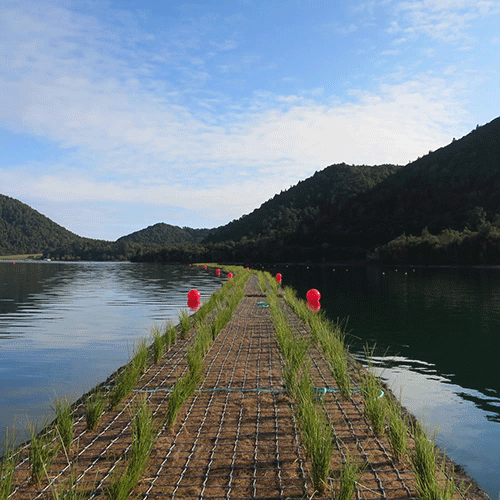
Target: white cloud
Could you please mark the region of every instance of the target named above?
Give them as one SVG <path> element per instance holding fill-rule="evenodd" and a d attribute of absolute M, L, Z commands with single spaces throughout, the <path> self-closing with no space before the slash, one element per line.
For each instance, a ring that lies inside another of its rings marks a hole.
<path fill-rule="evenodd" d="M 124 43 L 121 32 L 89 15 L 77 15 L 62 8 L 32 9 L 25 13 L 13 8 L 0 10 L 5 29 L 0 35 L 0 96 L 4 96 L 0 108 L 0 125 L 11 131 L 34 135 L 59 145 L 66 153 L 62 163 L 5 165 L 0 174 L 0 183 L 12 197 L 69 202 L 129 203 L 180 208 L 210 215 L 216 220 L 233 219 L 251 211 L 273 195 L 329 164 L 342 162 L 362 164 L 405 163 L 430 150 L 442 146 L 461 133 L 465 112 L 458 99 L 461 91 L 458 73 L 452 65 L 441 79 L 428 74 L 399 75 L 398 85 L 388 79 L 371 90 L 354 88 L 347 98 L 329 96 L 323 87 L 275 92 L 264 87 L 237 98 L 223 91 L 209 92 L 203 85 L 214 77 L 198 51 L 201 41 L 186 34 L 154 52 L 145 42 L 157 43 L 149 33 L 142 33 L 131 18 L 124 16 L 133 36 Z M 432 17 L 435 8 L 421 2 L 404 2 L 399 10 L 404 20 L 393 21 L 392 33 L 408 36 L 441 19 Z M 213 63 L 212 71 L 236 72 L 261 60 L 257 53 L 224 64 Z M 231 37 L 205 45 L 227 53 L 238 47 Z M 183 76 L 178 80 L 158 75 L 177 71 Z M 278 78 L 289 83 L 301 81 L 295 75 Z M 355 25 L 345 25 L 353 33 Z M 398 55 L 396 49 L 385 54 Z"/>

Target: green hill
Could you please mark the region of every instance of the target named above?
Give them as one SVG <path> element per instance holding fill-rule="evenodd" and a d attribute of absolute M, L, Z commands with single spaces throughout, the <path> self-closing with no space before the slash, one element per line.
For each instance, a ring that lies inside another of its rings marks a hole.
<path fill-rule="evenodd" d="M 129 242 L 147 244 L 169 245 L 190 242 L 198 242 L 207 236 L 210 230 L 206 229 L 195 229 L 184 227 L 183 228 L 163 223 L 156 224 L 122 237 L 117 240 L 117 242 Z"/>
<path fill-rule="evenodd" d="M 272 238 L 282 237 L 294 234 L 309 234 L 319 223 L 323 214 L 341 210 L 349 199 L 359 193 L 370 190 L 384 179 L 403 167 L 392 165 L 364 166 L 347 165 L 344 163 L 327 167 L 287 190 L 276 195 L 251 213 L 215 230 L 205 239 L 206 243 L 221 242 L 231 240 L 236 242 L 242 239 L 252 240 L 257 237 Z"/>
<path fill-rule="evenodd" d="M 372 188 L 351 198 L 338 213 L 322 214 L 322 221 L 308 239 L 308 244 L 317 245 L 325 243 L 337 246 L 359 245 L 367 249 L 384 244 L 403 233 L 419 235 L 426 226 L 432 233 L 448 229 L 462 230 L 475 217 L 475 213 L 481 212 L 485 218 L 491 221 L 500 213 L 500 117 L 491 122 L 474 130 L 464 137 L 407 165 Z M 299 245 L 303 240 L 297 235 L 294 241 Z"/>
<path fill-rule="evenodd" d="M 0 195 L 0 255 L 15 254 L 40 253 L 50 247 L 54 248 L 84 240 L 82 238 L 59 225 L 22 202 L 4 195 Z"/>

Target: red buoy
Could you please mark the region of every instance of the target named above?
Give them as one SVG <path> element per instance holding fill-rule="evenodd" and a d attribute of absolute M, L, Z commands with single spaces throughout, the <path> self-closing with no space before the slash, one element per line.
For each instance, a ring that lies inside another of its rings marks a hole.
<path fill-rule="evenodd" d="M 312 303 L 319 302 L 321 296 L 320 292 L 316 289 L 311 289 L 307 292 L 306 297 L 308 302 Z"/>
<path fill-rule="evenodd" d="M 282 282 L 282 275 L 281 273 L 277 273 L 276 275 L 276 279 L 279 284 L 283 283 Z"/>
<path fill-rule="evenodd" d="M 201 294 L 197 289 L 193 289 L 189 291 L 187 295 L 188 301 L 191 300 L 196 300 L 200 301 L 201 298 Z"/>

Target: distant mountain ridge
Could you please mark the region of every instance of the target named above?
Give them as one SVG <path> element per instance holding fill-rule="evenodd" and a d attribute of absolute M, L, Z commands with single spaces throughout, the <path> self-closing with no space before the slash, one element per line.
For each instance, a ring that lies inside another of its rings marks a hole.
<path fill-rule="evenodd" d="M 430 244 L 446 261 L 451 253 L 460 254 L 460 262 L 468 263 L 468 248 L 483 262 L 500 261 L 500 117 L 459 139 L 404 166 L 391 165 L 365 166 L 338 164 L 327 167 L 262 204 L 260 208 L 224 226 L 212 229 L 194 229 L 159 223 L 110 242 L 85 239 L 63 228 L 19 201 L 0 195 L 0 252 L 4 254 L 44 252 L 59 258 L 152 260 L 174 262 L 198 260 L 225 261 L 253 261 L 258 262 L 363 260 L 377 248 L 386 245 L 378 254 L 390 259 L 394 249 L 410 255 L 401 249 L 411 242 L 413 254 Z M 444 251 L 439 250 L 448 241 L 453 241 L 453 249 Z M 405 244 L 407 234 L 422 236 Z M 442 231 L 450 231 L 438 239 L 432 236 Z M 386 246 L 396 238 L 396 243 Z"/>
<path fill-rule="evenodd" d="M 182 227 L 174 226 L 164 223 L 158 223 L 120 238 L 116 242 L 130 242 L 148 244 L 156 244 L 160 245 L 177 244 L 189 242 L 199 242 L 207 236 L 211 230 L 209 229 L 194 229 L 187 227 Z"/>

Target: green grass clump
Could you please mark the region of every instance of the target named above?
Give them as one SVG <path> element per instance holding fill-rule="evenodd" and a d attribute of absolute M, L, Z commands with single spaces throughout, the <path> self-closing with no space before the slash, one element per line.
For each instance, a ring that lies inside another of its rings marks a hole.
<path fill-rule="evenodd" d="M 4 448 L 5 450 L 4 455 L 0 461 L 0 500 L 7 500 L 12 491 L 12 486 L 15 467 L 15 456 L 13 452 L 13 437 L 6 430 L 6 435 L 4 443 Z"/>
<path fill-rule="evenodd" d="M 315 488 L 321 495 L 326 488 L 330 467 L 330 461 L 333 449 L 333 436 L 325 415 L 322 409 L 317 405 L 314 395 L 313 386 L 308 372 L 304 371 L 300 381 L 296 401 L 298 404 L 298 413 L 301 425 L 303 438 L 306 449 L 312 465 L 312 480 Z"/>
<path fill-rule="evenodd" d="M 161 335 L 160 330 L 156 327 L 152 328 L 153 342 L 152 344 L 153 348 L 153 354 L 154 364 L 158 364 L 164 353 L 165 349 L 165 338 Z"/>
<path fill-rule="evenodd" d="M 368 374 L 362 384 L 362 393 L 365 403 L 365 414 L 370 421 L 375 434 L 379 435 L 384 433 L 386 414 L 387 416 L 387 406 L 380 383 L 377 380 L 372 374 Z"/>
<path fill-rule="evenodd" d="M 135 385 L 138 379 L 139 374 L 136 367 L 133 363 L 129 363 L 120 371 L 116 377 L 114 386 L 109 395 L 109 400 L 112 407 L 116 407 L 123 399 L 127 395 L 128 395 Z"/>
<path fill-rule="evenodd" d="M 58 445 L 51 445 L 49 437 L 44 433 L 38 434 L 33 426 L 30 426 L 31 443 L 29 449 L 29 461 L 31 469 L 31 475 L 30 479 L 31 483 L 38 485 L 41 481 L 43 477 L 47 476 L 47 471 L 54 459 L 59 449 Z"/>
<path fill-rule="evenodd" d="M 133 357 L 131 363 L 134 369 L 137 373 L 139 375 L 143 374 L 147 365 L 148 357 L 149 356 L 147 343 L 145 339 L 141 339 L 134 350 Z"/>
<path fill-rule="evenodd" d="M 88 397 L 85 403 L 85 408 L 86 426 L 87 430 L 95 430 L 100 419 L 103 413 L 106 406 L 106 400 L 104 394 L 100 391 L 95 391 Z"/>
<path fill-rule="evenodd" d="M 440 485 L 436 475 L 437 469 L 437 459 L 435 443 L 428 439 L 421 427 L 417 426 L 414 430 L 414 437 L 415 447 L 413 452 L 410 457 L 413 469 L 416 475 L 417 487 L 420 497 L 424 500 L 452 500 L 455 490 L 455 484 L 453 475 L 445 479 L 443 485 Z M 446 478 L 444 469 L 445 459 L 439 473 Z"/>
<path fill-rule="evenodd" d="M 178 318 L 181 331 L 181 339 L 186 339 L 187 335 L 187 334 L 191 328 L 191 320 L 189 314 L 184 309 L 180 314 Z"/>
<path fill-rule="evenodd" d="M 390 404 L 388 410 L 387 414 L 388 430 L 387 435 L 393 451 L 393 459 L 398 462 L 407 454 L 408 446 L 408 427 L 399 410 L 395 404 Z"/>
<path fill-rule="evenodd" d="M 170 324 L 166 326 L 166 328 L 164 336 L 164 344 L 166 349 L 168 350 L 177 340 L 177 329 L 174 325 Z"/>
<path fill-rule="evenodd" d="M 109 500 L 126 500 L 136 484 L 145 468 L 148 458 L 157 435 L 153 427 L 153 421 L 151 412 L 147 408 L 147 399 L 143 397 L 138 406 L 137 411 L 132 423 L 132 441 L 130 454 L 125 471 L 121 474 L 115 476 L 107 490 Z"/>
<path fill-rule="evenodd" d="M 350 460 L 349 456 L 347 456 L 343 467 L 340 472 L 339 479 L 339 486 L 338 491 L 336 496 L 336 500 L 351 500 L 355 494 L 356 488 L 356 484 L 359 479 L 359 475 L 361 471 L 361 467 L 355 463 Z"/>
<path fill-rule="evenodd" d="M 169 428 L 173 426 L 183 403 L 189 398 L 198 384 L 199 380 L 191 375 L 190 371 L 181 378 L 177 380 L 169 396 L 167 409 L 165 417 L 165 426 Z"/>
<path fill-rule="evenodd" d="M 65 449 L 69 449 L 73 439 L 73 428 L 74 420 L 69 402 L 65 400 L 56 400 L 54 410 L 56 414 L 56 428 L 59 436 Z"/>

